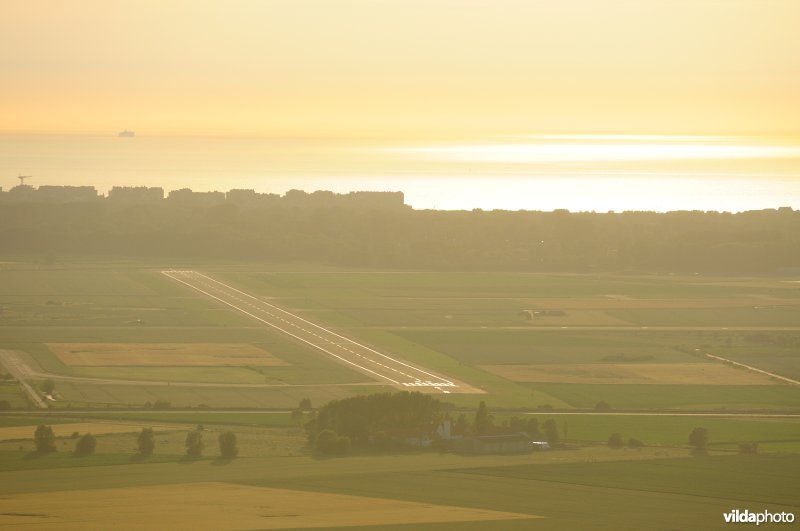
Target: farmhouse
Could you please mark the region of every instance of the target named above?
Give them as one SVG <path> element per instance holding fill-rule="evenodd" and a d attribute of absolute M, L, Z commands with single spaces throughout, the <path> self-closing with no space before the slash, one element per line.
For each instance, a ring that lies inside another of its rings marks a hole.
<path fill-rule="evenodd" d="M 517 434 L 465 437 L 454 441 L 454 450 L 459 453 L 476 454 L 504 454 L 527 453 L 533 450 L 530 438 L 526 434 L 521 433 Z"/>

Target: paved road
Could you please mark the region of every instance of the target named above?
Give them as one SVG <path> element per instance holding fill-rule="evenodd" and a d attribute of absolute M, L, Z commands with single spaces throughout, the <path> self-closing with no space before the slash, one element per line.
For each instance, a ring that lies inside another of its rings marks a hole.
<path fill-rule="evenodd" d="M 24 391 L 38 408 L 47 409 L 48 407 L 46 403 L 42 398 L 30 385 L 26 380 L 30 377 L 28 367 L 14 352 L 7 350 L 0 350 L 0 364 L 4 366 L 7 371 L 19 382 Z"/>
<path fill-rule="evenodd" d="M 286 334 L 314 349 L 380 381 L 408 390 L 449 393 L 482 393 L 478 389 L 402 360 L 397 354 L 388 355 L 285 310 L 261 299 L 196 271 L 185 271 L 169 270 L 161 273 L 221 303 Z"/>

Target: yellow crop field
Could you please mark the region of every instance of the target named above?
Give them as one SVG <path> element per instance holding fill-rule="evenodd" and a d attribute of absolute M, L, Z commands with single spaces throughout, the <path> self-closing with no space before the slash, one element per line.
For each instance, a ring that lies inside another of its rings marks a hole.
<path fill-rule="evenodd" d="M 97 490 L 76 490 L 19 494 L 3 497 L 4 510 L 0 517 L 0 527 L 68 530 L 107 529 L 112 522 L 115 529 L 141 529 L 156 526 L 162 529 L 272 529 L 450 522 L 526 519 L 539 517 L 525 514 L 354 496 L 208 482 L 200 483 L 120 488 Z"/>
<path fill-rule="evenodd" d="M 244 366 L 248 365 L 265 366 L 282 366 L 288 364 L 268 352 L 249 344 L 213 343 L 47 343 L 48 348 L 65 364 L 72 366 Z"/>
<path fill-rule="evenodd" d="M 776 384 L 769 377 L 751 371 L 741 370 L 718 363 L 629 363 L 623 364 L 603 363 L 593 364 L 546 364 L 524 365 L 482 365 L 482 369 L 512 381 L 524 382 L 599 384 L 694 384 L 717 385 L 761 385 Z"/>
<path fill-rule="evenodd" d="M 145 426 L 153 427 L 156 431 L 161 430 L 177 430 L 181 429 L 186 430 L 185 426 L 174 425 L 131 424 L 104 422 L 80 422 L 76 423 L 52 424 L 51 426 L 54 432 L 57 437 L 68 437 L 76 432 L 82 435 L 88 433 L 95 435 L 109 434 L 130 433 L 138 432 Z M 28 439 L 32 439 L 37 426 L 15 426 L 11 427 L 0 427 L 0 441 Z M 48 423 L 43 420 L 43 424 Z"/>

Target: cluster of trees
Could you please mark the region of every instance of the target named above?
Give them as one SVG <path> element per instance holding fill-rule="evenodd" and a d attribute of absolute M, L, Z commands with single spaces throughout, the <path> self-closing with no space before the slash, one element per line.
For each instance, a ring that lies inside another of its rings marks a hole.
<path fill-rule="evenodd" d="M 428 394 L 401 392 L 393 394 L 388 393 L 358 396 L 329 402 L 319 410 L 315 418 L 306 423 L 306 428 L 310 442 L 322 453 L 340 453 L 347 450 L 351 444 L 363 446 L 391 439 L 400 439 L 412 437 L 425 438 L 434 432 L 440 417 L 442 403 Z"/>
<path fill-rule="evenodd" d="M 189 459 L 197 459 L 202 456 L 205 445 L 203 438 L 204 428 L 202 425 L 198 425 L 195 429 L 187 433 L 185 441 L 186 457 Z M 218 438 L 220 457 L 224 459 L 234 459 L 238 454 L 238 445 L 236 436 L 232 431 L 227 431 L 220 434 Z"/>
<path fill-rule="evenodd" d="M 782 332 L 766 333 L 758 332 L 744 334 L 743 338 L 745 341 L 762 345 L 774 345 L 786 348 L 796 348 L 800 347 L 800 335 Z"/>
<path fill-rule="evenodd" d="M 496 424 L 484 401 L 481 401 L 471 424 L 464 414 L 459 416 L 453 425 L 452 433 L 459 436 L 480 435 L 498 435 L 524 433 L 532 439 L 543 440 L 553 445 L 561 442 L 561 435 L 555 419 L 549 418 L 540 424 L 539 418 L 531 417 L 521 418 L 513 415 L 509 420 Z M 567 426 L 565 423 L 564 429 L 566 437 Z"/>
<path fill-rule="evenodd" d="M 285 201 L 268 207 L 246 208 L 237 204 L 194 206 L 165 201 L 159 204 L 128 205 L 105 202 L 56 204 L 0 202 L 0 248 L 9 253 L 45 255 L 55 253 L 107 255 L 291 260 L 359 266 L 565 271 L 661 271 L 725 273 L 772 272 L 800 265 L 800 212 L 788 208 L 737 213 L 693 212 L 654 213 L 650 212 L 594 213 L 507 211 L 422 211 L 405 208 L 354 207 L 322 203 Z"/>
<path fill-rule="evenodd" d="M 607 444 L 609 448 L 619 449 L 625 447 L 626 443 L 620 433 L 616 432 L 609 437 Z M 627 442 L 627 448 L 639 448 L 644 446 L 644 444 L 641 440 L 630 437 Z"/>

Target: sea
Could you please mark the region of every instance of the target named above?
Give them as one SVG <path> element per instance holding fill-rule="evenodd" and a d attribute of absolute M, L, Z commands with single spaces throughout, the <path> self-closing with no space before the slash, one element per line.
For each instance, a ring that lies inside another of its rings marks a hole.
<path fill-rule="evenodd" d="M 167 192 L 183 188 L 201 191 L 243 189 L 282 194 L 293 188 L 306 191 L 327 190 L 342 193 L 353 191 L 403 191 L 406 203 L 417 209 L 465 210 L 480 209 L 487 210 L 654 211 L 689 210 L 736 212 L 784 207 L 800 209 L 800 139 L 792 137 L 750 137 L 651 135 L 493 135 L 480 138 L 420 140 L 413 139 L 311 138 L 237 136 L 161 136 L 138 132 L 132 137 L 119 137 L 116 131 L 103 134 L 0 134 L 0 187 L 6 191 L 18 184 L 20 174 L 32 185 L 90 185 L 103 194 L 114 186 L 160 186 Z"/>

